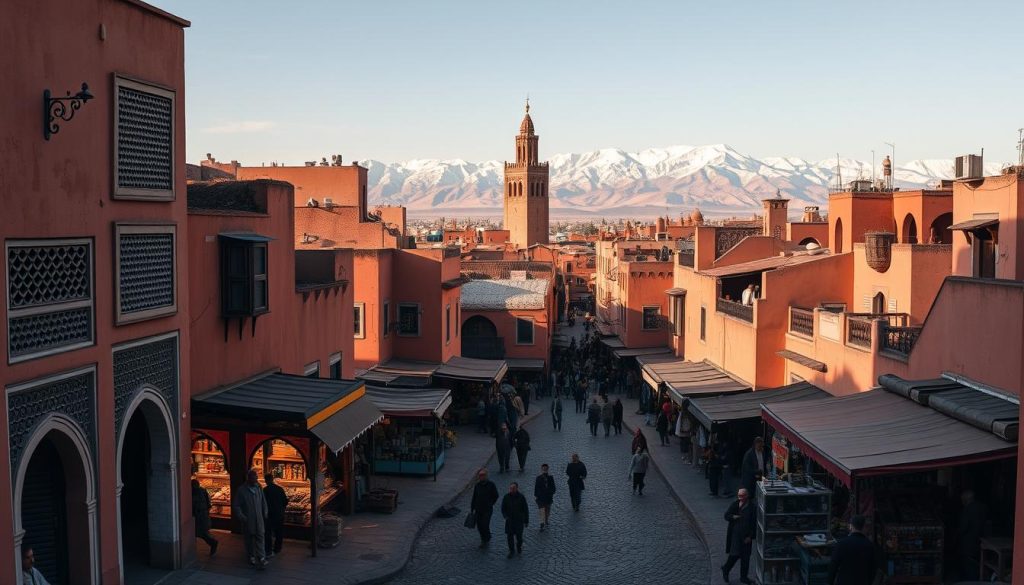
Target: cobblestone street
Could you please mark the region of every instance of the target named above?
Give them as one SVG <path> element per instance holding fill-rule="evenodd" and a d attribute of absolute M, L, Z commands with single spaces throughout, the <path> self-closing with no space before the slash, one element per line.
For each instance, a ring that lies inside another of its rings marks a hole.
<path fill-rule="evenodd" d="M 514 452 L 511 472 L 499 475 L 496 460 L 487 467 L 502 497 L 512 481 L 518 481 L 530 505 L 530 523 L 524 534 L 524 552 L 509 560 L 498 499 L 491 527 L 494 537 L 487 549 L 480 550 L 477 532 L 461 525 L 469 508 L 470 490 L 455 502 L 462 512 L 457 518 L 431 520 L 419 537 L 408 566 L 390 583 L 475 583 L 500 581 L 516 583 L 558 583 L 603 584 L 648 582 L 652 583 L 701 584 L 711 583 L 707 553 L 662 477 L 652 464 L 643 497 L 632 495 L 628 467 L 631 436 L 624 430 L 622 435 L 604 438 L 603 427 L 595 438 L 591 436 L 583 414 L 575 414 L 572 401 L 564 401 L 563 431 L 554 432 L 547 411 L 525 426 L 533 438 L 526 471 L 520 474 Z M 542 463 L 549 463 L 557 488 L 549 528 L 541 534 L 533 493 L 533 481 Z M 580 512 L 572 512 L 564 470 L 572 452 L 577 452 L 589 471 Z M 550 400 L 531 403 L 531 408 L 548 409 Z M 647 432 L 652 449 L 669 448 L 656 445 L 653 433 Z M 627 410 L 636 402 L 624 400 Z"/>

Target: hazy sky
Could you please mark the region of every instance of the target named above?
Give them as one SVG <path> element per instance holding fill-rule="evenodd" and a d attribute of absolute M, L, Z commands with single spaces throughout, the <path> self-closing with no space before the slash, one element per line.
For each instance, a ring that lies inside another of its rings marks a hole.
<path fill-rule="evenodd" d="M 211 151 L 218 159 L 254 164 L 272 161 L 294 164 L 339 152 L 346 162 L 371 158 L 388 162 L 418 158 L 511 159 L 525 95 L 529 93 L 543 156 L 613 147 L 631 150 L 672 145 L 725 143 L 754 156 L 795 156 L 816 160 L 839 154 L 864 160 L 888 150 L 883 142 L 896 142 L 897 159 L 945 158 L 985 148 L 986 162 L 1016 161 L 1017 128 L 1024 126 L 1024 1 L 923 1 L 615 1 L 367 0 L 361 1 L 150 0 L 193 23 L 186 33 L 188 159 L 194 163 Z"/>

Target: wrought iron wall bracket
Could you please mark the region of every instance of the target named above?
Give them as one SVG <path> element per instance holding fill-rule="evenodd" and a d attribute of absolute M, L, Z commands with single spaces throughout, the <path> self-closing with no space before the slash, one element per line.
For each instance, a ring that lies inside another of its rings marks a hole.
<path fill-rule="evenodd" d="M 73 118 L 76 111 L 80 109 L 82 105 L 94 97 L 89 91 L 87 83 L 82 82 L 80 91 L 73 96 L 68 90 L 65 97 L 52 97 L 51 91 L 47 89 L 43 91 L 44 121 L 44 139 L 49 140 L 52 134 L 58 133 L 60 129 L 59 120 L 67 122 Z"/>

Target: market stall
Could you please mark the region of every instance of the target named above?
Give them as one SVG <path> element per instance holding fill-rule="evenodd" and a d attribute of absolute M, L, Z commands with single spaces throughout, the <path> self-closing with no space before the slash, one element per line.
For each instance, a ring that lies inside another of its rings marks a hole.
<path fill-rule="evenodd" d="M 264 473 L 273 476 L 289 496 L 285 530 L 289 538 L 310 538 L 315 551 L 319 536 L 321 511 L 328 508 L 343 513 L 350 513 L 354 504 L 352 441 L 379 421 L 383 415 L 366 396 L 362 381 L 335 380 L 271 373 L 244 382 L 195 396 L 192 400 L 192 469 L 194 476 L 212 497 L 211 519 L 215 527 L 237 529 L 237 524 L 231 522 L 231 490 L 243 484 L 250 468 L 257 470 L 262 485 Z"/>
<path fill-rule="evenodd" d="M 545 374 L 546 367 L 545 360 L 541 359 L 515 358 L 506 358 L 508 369 L 507 382 L 520 392 L 525 392 L 527 384 L 531 384 L 535 392 L 531 395 L 531 399 L 545 394 L 550 383 Z"/>
<path fill-rule="evenodd" d="M 381 387 L 404 387 L 408 388 L 419 387 L 427 387 L 431 385 L 431 379 L 435 371 L 442 365 L 435 362 L 425 362 L 419 361 L 393 359 L 372 367 L 356 376 L 370 385 Z"/>
<path fill-rule="evenodd" d="M 374 473 L 406 475 L 435 475 L 443 466 L 445 461 L 446 445 L 442 435 L 443 417 L 452 402 L 451 392 L 445 389 L 428 388 L 424 389 L 380 388 L 369 386 L 366 391 L 367 395 L 384 414 L 381 424 L 374 427 L 372 438 L 372 468 Z"/>
<path fill-rule="evenodd" d="M 773 462 L 780 473 L 780 463 L 791 462 L 803 473 L 822 472 L 820 476 L 849 501 L 834 506 L 843 520 L 860 513 L 868 519 L 867 533 L 885 552 L 884 570 L 890 583 L 941 583 L 950 563 L 967 569 L 981 551 L 965 550 L 963 541 L 954 545 L 961 553 L 950 555 L 948 543 L 957 537 L 957 515 L 965 513 L 960 498 L 975 491 L 993 509 L 1012 496 L 1014 490 L 1018 404 L 996 391 L 984 391 L 947 379 L 908 381 L 891 376 L 880 377 L 881 388 L 849 396 L 816 400 L 762 405 L 762 416 L 781 438 L 773 441 Z M 1013 515 L 992 512 L 988 521 L 994 524 Z M 1006 533 L 1013 527 L 1004 525 L 993 530 Z M 844 523 L 837 519 L 832 526 L 839 529 Z"/>
<path fill-rule="evenodd" d="M 508 370 L 507 362 L 503 359 L 496 360 L 469 358 L 456 356 L 437 368 L 433 375 L 434 385 L 451 390 L 453 403 L 451 417 L 459 424 L 475 422 L 477 401 L 485 399 L 505 376 Z"/>

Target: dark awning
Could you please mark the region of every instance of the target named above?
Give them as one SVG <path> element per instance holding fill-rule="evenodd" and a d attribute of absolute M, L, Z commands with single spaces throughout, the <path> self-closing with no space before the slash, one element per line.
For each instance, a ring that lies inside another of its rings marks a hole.
<path fill-rule="evenodd" d="M 854 478 L 903 472 L 918 471 L 1016 456 L 1016 442 L 1009 442 L 881 388 L 848 396 L 809 401 L 762 405 L 762 415 L 769 424 L 848 486 Z"/>
<path fill-rule="evenodd" d="M 950 225 L 948 230 L 969 231 L 977 229 L 986 228 L 999 223 L 998 218 L 977 218 Z"/>
<path fill-rule="evenodd" d="M 366 390 L 367 396 L 385 415 L 417 417 L 441 417 L 452 403 L 451 390 L 434 388 L 411 389 L 405 388 L 380 388 L 368 386 Z"/>
<path fill-rule="evenodd" d="M 671 353 L 672 350 L 667 347 L 661 346 L 659 347 L 637 348 L 625 348 L 615 349 L 613 352 L 615 356 L 619 358 L 644 356 L 649 355 L 655 355 Z"/>
<path fill-rule="evenodd" d="M 624 348 L 625 346 L 624 344 L 618 336 L 613 336 L 609 337 L 601 338 L 601 342 L 606 346 L 613 349 Z"/>
<path fill-rule="evenodd" d="M 905 380 L 893 375 L 884 375 L 879 377 L 879 384 L 887 390 L 928 406 L 937 411 L 1009 441 L 1018 441 L 1019 415 L 1019 404 L 996 393 L 987 393 L 946 378 L 913 381 Z"/>
<path fill-rule="evenodd" d="M 781 350 L 775 353 L 783 358 L 794 362 L 819 372 L 827 372 L 827 364 L 813 359 L 793 351 L 789 350 Z"/>
<path fill-rule="evenodd" d="M 745 393 L 690 399 L 687 410 L 706 428 L 711 429 L 717 424 L 744 421 L 755 421 L 761 417 L 761 404 L 778 404 L 786 402 L 821 399 L 831 397 L 828 393 L 807 382 L 800 382 L 791 385 Z"/>
<path fill-rule="evenodd" d="M 491 360 L 460 357 L 451 357 L 448 362 L 438 367 L 434 374 L 435 377 L 447 378 L 457 380 L 483 382 L 496 382 L 501 380 L 507 371 L 508 366 L 505 360 Z"/>
<path fill-rule="evenodd" d="M 250 232 L 222 232 L 218 234 L 220 237 L 237 240 L 252 242 L 267 242 L 275 240 L 272 237 Z"/>
<path fill-rule="evenodd" d="M 326 379 L 276 373 L 271 373 L 240 384 L 202 394 L 192 399 L 193 417 L 225 417 L 260 423 L 295 423 L 298 428 L 304 428 L 323 440 L 328 447 L 335 451 L 342 449 L 354 438 L 378 421 L 382 415 L 368 400 L 362 400 L 366 390 L 362 381 Z"/>
<path fill-rule="evenodd" d="M 734 378 L 719 368 L 705 361 L 699 362 L 692 362 L 673 355 L 660 354 L 636 357 L 645 381 L 657 388 L 664 383 L 672 398 L 681 403 L 690 397 L 749 392 L 750 386 Z"/>
<path fill-rule="evenodd" d="M 542 359 L 510 358 L 505 359 L 509 370 L 522 371 L 543 371 L 546 362 Z"/>
<path fill-rule="evenodd" d="M 429 386 L 431 377 L 441 365 L 435 362 L 425 362 L 393 359 L 373 367 L 356 377 L 379 386 L 421 387 Z"/>

